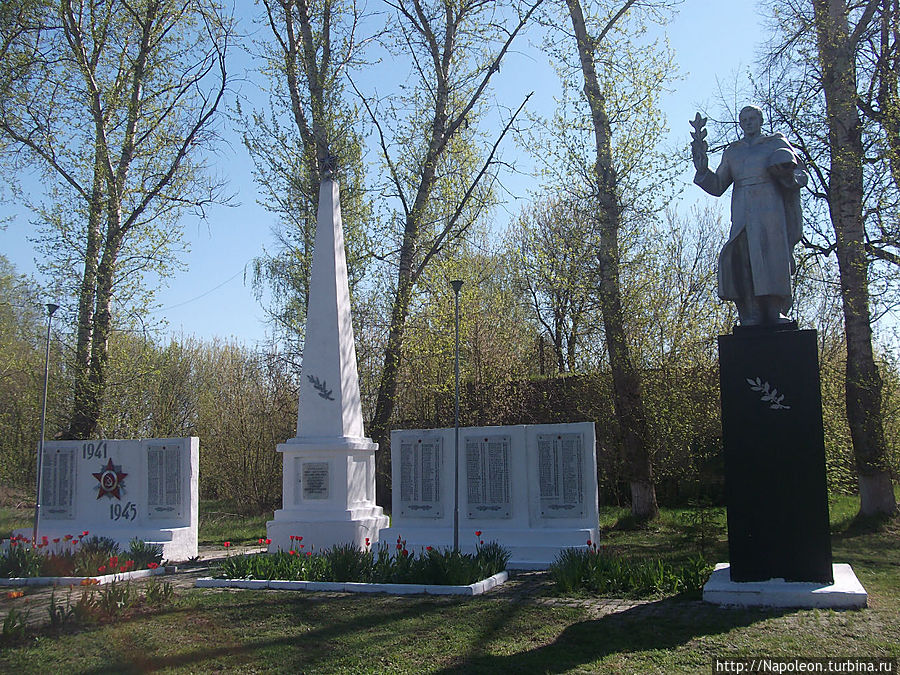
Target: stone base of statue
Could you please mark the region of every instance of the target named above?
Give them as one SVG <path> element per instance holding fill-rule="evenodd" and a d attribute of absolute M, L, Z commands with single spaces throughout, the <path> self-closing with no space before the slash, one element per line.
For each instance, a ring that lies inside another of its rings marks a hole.
<path fill-rule="evenodd" d="M 802 608 L 859 609 L 867 607 L 867 593 L 848 564 L 836 564 L 832 566 L 833 583 L 811 582 L 788 582 L 783 579 L 774 579 L 758 582 L 733 582 L 730 577 L 730 566 L 726 563 L 719 563 L 703 590 L 703 601 L 721 605 Z"/>
<path fill-rule="evenodd" d="M 719 336 L 720 378 L 730 572 L 731 582 L 754 582 L 778 579 L 788 582 L 815 582 L 831 585 L 833 578 L 816 330 L 797 330 L 794 323 L 771 327 L 736 327 L 733 335 Z"/>

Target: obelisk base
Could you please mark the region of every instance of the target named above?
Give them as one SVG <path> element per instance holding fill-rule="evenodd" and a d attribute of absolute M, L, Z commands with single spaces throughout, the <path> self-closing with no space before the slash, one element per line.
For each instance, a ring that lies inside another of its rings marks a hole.
<path fill-rule="evenodd" d="M 304 553 L 340 544 L 352 543 L 364 549 L 367 537 L 371 546 L 378 541 L 379 531 L 388 525 L 389 519 L 374 501 L 375 452 L 378 446 L 368 438 L 294 439 L 276 447 L 283 455 L 283 508 L 275 512 L 273 520 L 266 524 L 270 552 L 293 550 Z"/>

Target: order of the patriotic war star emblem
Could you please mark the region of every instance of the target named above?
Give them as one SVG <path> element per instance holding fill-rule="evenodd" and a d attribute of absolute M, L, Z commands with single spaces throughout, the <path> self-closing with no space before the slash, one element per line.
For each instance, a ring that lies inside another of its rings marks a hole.
<path fill-rule="evenodd" d="M 123 480 L 128 474 L 121 471 L 121 465 L 114 465 L 112 458 L 109 458 L 107 464 L 101 468 L 100 472 L 91 474 L 98 480 L 99 484 L 97 499 L 99 499 L 105 495 L 121 499 L 120 489 L 124 487 Z"/>

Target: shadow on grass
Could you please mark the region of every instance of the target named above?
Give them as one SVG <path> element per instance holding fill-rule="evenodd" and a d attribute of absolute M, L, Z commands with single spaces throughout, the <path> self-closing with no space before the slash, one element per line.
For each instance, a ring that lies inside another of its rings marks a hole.
<path fill-rule="evenodd" d="M 723 633 L 764 620 L 782 615 L 793 610 L 727 609 L 699 603 L 686 603 L 678 598 L 667 598 L 596 619 L 570 624 L 552 644 L 508 655 L 472 654 L 437 672 L 442 673 L 476 672 L 495 673 L 534 672 L 557 673 L 585 667 L 612 655 L 674 649 L 700 636 Z M 485 641 L 499 635 L 499 631 L 491 635 L 484 635 Z"/>
<path fill-rule="evenodd" d="M 233 659 L 273 648 L 284 648 L 282 666 L 295 665 L 301 671 L 315 672 L 320 663 L 333 658 L 333 641 L 355 633 L 364 634 L 390 622 L 422 617 L 440 611 L 447 603 L 439 600 L 407 604 L 388 611 L 381 605 L 375 605 L 370 612 L 360 615 L 358 608 L 358 598 L 328 598 L 298 597 L 286 602 L 275 598 L 261 602 L 257 598 L 224 607 L 213 606 L 189 608 L 197 625 L 223 616 L 250 624 L 253 619 L 262 620 L 276 618 L 282 620 L 286 618 L 296 622 L 298 629 L 309 618 L 322 624 L 320 617 L 307 617 L 306 613 L 320 605 L 331 605 L 329 613 L 331 619 L 320 627 L 310 630 L 282 632 L 278 637 L 244 640 L 237 644 L 225 644 L 195 648 L 184 653 L 167 656 L 154 656 L 140 653 L 122 654 L 98 668 L 81 671 L 86 674 L 117 672 L 146 672 L 184 667 L 192 671 L 209 669 L 218 658 Z M 353 609 L 351 620 L 340 620 L 345 605 Z M 181 608 L 156 613 L 156 617 L 180 613 Z M 279 605 L 277 613 L 270 607 L 274 603 Z M 235 665 L 245 662 L 236 660 Z"/>
<path fill-rule="evenodd" d="M 848 539 L 875 534 L 895 535 L 900 534 L 900 511 L 892 515 L 865 516 L 860 514 L 856 515 L 843 526 L 832 534 L 833 538 L 842 539 Z"/>

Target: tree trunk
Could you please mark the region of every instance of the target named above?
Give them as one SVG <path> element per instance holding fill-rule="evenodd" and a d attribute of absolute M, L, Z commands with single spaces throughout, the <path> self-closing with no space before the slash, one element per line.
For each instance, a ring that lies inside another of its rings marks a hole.
<path fill-rule="evenodd" d="M 388 430 L 391 417 L 393 413 L 399 372 L 402 359 L 402 351 L 405 328 L 414 281 L 412 271 L 412 245 L 404 245 L 402 250 L 398 278 L 398 288 L 393 305 L 388 338 L 383 362 L 382 373 L 377 394 L 375 410 L 370 426 L 371 438 L 381 446 L 376 458 L 376 503 L 384 507 L 391 507 L 391 462 Z"/>
<path fill-rule="evenodd" d="M 893 513 L 896 507 L 886 460 L 886 444 L 883 427 L 882 382 L 874 359 L 869 309 L 868 266 L 863 215 L 863 155 L 861 124 L 857 107 L 857 88 L 854 58 L 855 50 L 850 37 L 845 0 L 813 0 L 817 31 L 817 41 L 829 129 L 831 169 L 829 178 L 830 214 L 836 237 L 836 249 L 839 266 L 847 347 L 846 386 L 846 407 L 859 480 L 862 514 Z"/>
<path fill-rule="evenodd" d="M 73 372 L 74 376 L 73 407 L 66 436 L 70 439 L 85 439 L 91 437 L 90 422 L 85 412 L 90 398 L 91 387 L 89 373 L 93 333 L 94 311 L 96 299 L 97 275 L 101 242 L 101 232 L 103 175 L 99 158 L 95 158 L 93 189 L 89 206 L 88 227 L 83 275 L 78 297 L 77 334 Z"/>
<path fill-rule="evenodd" d="M 566 0 L 573 26 L 584 79 L 584 91 L 591 110 L 597 155 L 594 170 L 598 194 L 598 223 L 600 231 L 599 260 L 601 313 L 604 322 L 614 390 L 614 407 L 623 438 L 624 458 L 632 495 L 632 514 L 639 519 L 650 519 L 658 514 L 651 462 L 647 446 L 648 432 L 638 373 L 631 359 L 625 332 L 619 280 L 619 262 L 618 235 L 621 213 L 616 192 L 617 178 L 612 159 L 610 123 L 605 108 L 606 102 L 599 84 L 594 63 L 594 46 L 588 36 L 580 0 Z"/>

